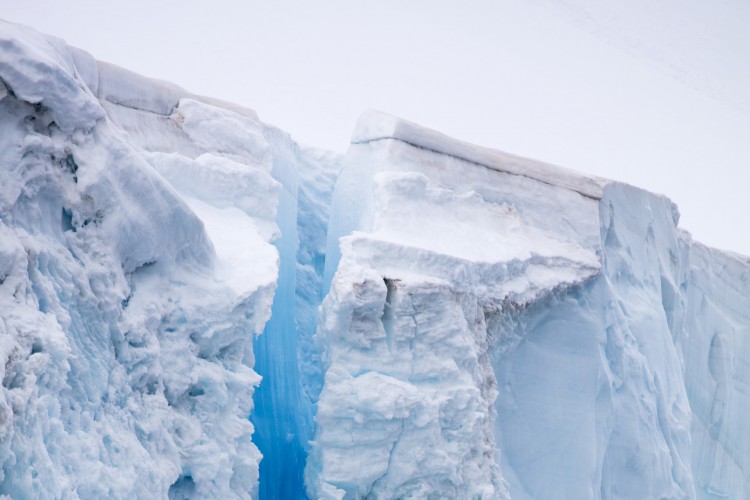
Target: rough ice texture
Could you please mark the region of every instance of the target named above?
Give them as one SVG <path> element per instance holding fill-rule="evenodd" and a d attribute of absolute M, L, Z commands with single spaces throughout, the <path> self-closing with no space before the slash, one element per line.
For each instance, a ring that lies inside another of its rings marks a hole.
<path fill-rule="evenodd" d="M 351 140 L 352 144 L 359 144 L 388 139 L 396 139 L 420 148 L 466 160 L 491 169 L 523 176 L 547 183 L 567 188 L 592 198 L 599 199 L 602 195 L 602 186 L 607 180 L 584 175 L 574 171 L 496 150 L 481 147 L 451 138 L 445 135 L 410 122 L 371 109 L 361 116 Z"/>
<path fill-rule="evenodd" d="M 330 289 L 324 302 L 318 335 L 323 348 L 324 384 L 318 405 L 316 436 L 307 474 L 311 497 L 418 497 L 483 498 L 506 497 L 508 492 L 495 456 L 494 422 L 497 388 L 490 357 L 492 327 L 487 323 L 506 308 L 520 308 L 548 293 L 580 284 L 600 272 L 597 202 L 576 192 L 474 164 L 459 158 L 422 149 L 392 138 L 351 145 L 334 194 L 329 240 Z M 332 248 L 340 243 L 341 259 L 336 264 Z M 567 211 L 553 210 L 563 204 Z M 572 231 L 571 221 L 580 221 Z"/>
<path fill-rule="evenodd" d="M 364 114 L 345 157 L 299 146 L 285 133 L 260 122 L 254 112 L 128 72 L 27 28 L 4 23 L 0 27 L 0 494 L 16 497 L 331 498 L 747 498 L 750 494 L 750 389 L 750 259 L 700 245 L 678 226 L 679 212 L 668 199 L 625 185 L 457 141 L 409 122 L 375 112 Z"/>
<path fill-rule="evenodd" d="M 160 498 L 168 497 L 235 498 L 257 496 L 259 452 L 251 441 L 252 392 L 261 380 L 255 372 L 251 340 L 269 319 L 278 270 L 278 253 L 269 241 L 278 234 L 275 223 L 280 184 L 271 177 L 271 158 L 262 127 L 252 112 L 241 113 L 192 99 L 186 92 L 98 62 L 86 53 L 20 26 L 0 24 L 0 300 L 0 437 L 0 492 L 15 498 Z"/>
<path fill-rule="evenodd" d="M 677 227 L 679 213 L 669 199 L 634 188 L 462 143 L 402 120 L 369 112 L 360 121 L 334 191 L 326 268 L 326 293 L 318 332 L 325 376 L 318 407 L 316 434 L 306 475 L 310 496 L 330 498 L 393 497 L 632 498 L 743 498 L 749 494 L 747 459 L 750 449 L 743 414 L 750 408 L 746 389 L 750 303 L 750 259 L 704 248 Z"/>

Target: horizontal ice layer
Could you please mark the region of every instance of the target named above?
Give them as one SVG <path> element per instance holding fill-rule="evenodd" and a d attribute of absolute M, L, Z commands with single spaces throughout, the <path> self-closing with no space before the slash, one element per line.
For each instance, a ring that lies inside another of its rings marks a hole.
<path fill-rule="evenodd" d="M 0 26 L 0 246 L 0 362 L 3 384 L 0 393 L 0 492 L 15 497 L 249 497 L 257 495 L 259 452 L 251 441 L 252 392 L 261 380 L 253 370 L 252 335 L 261 331 L 269 317 L 278 271 L 278 253 L 269 241 L 277 237 L 276 216 L 280 186 L 272 177 L 270 151 L 263 127 L 252 112 L 191 96 L 177 87 L 151 80 L 94 60 L 90 55 L 28 29 L 3 22 Z"/>
<path fill-rule="evenodd" d="M 332 203 L 326 265 L 326 287 L 332 278 L 340 255 L 338 237 L 359 230 L 372 231 L 377 209 L 373 176 L 379 172 L 409 172 L 420 173 L 428 177 L 437 189 L 446 189 L 464 196 L 478 196 L 501 211 L 503 204 L 527 223 L 528 227 L 537 228 L 550 237 L 562 241 L 572 241 L 583 248 L 596 252 L 600 247 L 599 227 L 596 200 L 554 184 L 539 182 L 527 177 L 481 166 L 465 159 L 420 148 L 395 138 L 383 138 L 379 140 L 352 144 L 345 158 Z M 365 114 L 363 127 L 369 130 L 374 114 Z M 436 236 L 432 240 L 443 245 L 449 239 Z M 440 224 L 435 216 L 433 226 Z M 460 245 L 459 238 L 454 238 L 455 244 Z M 428 218 L 429 211 L 424 211 L 424 218 Z M 471 229 L 464 229 L 463 233 L 469 233 Z M 355 137 L 363 134 L 355 131 Z M 511 245 L 511 253 L 515 247 Z"/>
<path fill-rule="evenodd" d="M 361 115 L 351 141 L 354 145 L 387 139 L 395 139 L 420 148 L 455 157 L 495 170 L 523 176 L 550 184 L 567 188 L 589 197 L 599 199 L 602 195 L 602 186 L 606 180 L 584 175 L 577 172 L 536 160 L 528 159 L 500 151 L 482 147 L 454 139 L 411 122 L 372 110 Z"/>

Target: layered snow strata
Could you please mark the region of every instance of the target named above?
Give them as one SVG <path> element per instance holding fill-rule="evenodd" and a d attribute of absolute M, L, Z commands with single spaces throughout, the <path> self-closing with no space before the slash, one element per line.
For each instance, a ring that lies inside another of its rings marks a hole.
<path fill-rule="evenodd" d="M 368 114 L 360 122 L 334 193 L 326 268 L 330 284 L 318 330 L 325 376 L 316 419 L 317 429 L 307 472 L 308 491 L 312 497 L 336 498 L 430 496 L 461 498 L 508 496 L 495 456 L 494 407 L 497 390 L 489 355 L 491 343 L 504 340 L 490 338 L 488 321 L 504 310 L 520 308 L 547 295 L 585 282 L 600 271 L 598 201 L 578 192 L 414 146 L 394 138 L 363 139 L 365 131 L 377 129 L 378 115 Z"/>
<path fill-rule="evenodd" d="M 279 234 L 275 222 L 280 186 L 271 176 L 271 157 L 262 126 L 252 112 L 212 104 L 178 89 L 98 62 L 85 53 L 25 28 L 2 22 L 0 29 L 0 222 L 0 368 L 3 382 L 0 394 L 0 492 L 14 497 L 248 497 L 257 495 L 259 452 L 251 441 L 252 392 L 260 380 L 253 370 L 252 334 L 260 332 L 269 318 L 278 270 L 278 252 L 269 242 Z"/>

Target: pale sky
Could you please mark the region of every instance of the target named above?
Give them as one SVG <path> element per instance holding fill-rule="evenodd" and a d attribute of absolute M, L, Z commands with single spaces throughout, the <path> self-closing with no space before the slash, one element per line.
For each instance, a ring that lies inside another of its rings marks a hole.
<path fill-rule="evenodd" d="M 133 0 L 127 2 L 70 0 L 0 0 L 0 17 L 56 35 L 104 60 L 150 76 L 172 81 L 193 92 L 232 101 L 256 110 L 262 119 L 289 132 L 301 143 L 344 152 L 358 115 L 368 107 L 394 114 L 463 140 L 637 185 L 667 195 L 680 206 L 683 227 L 705 244 L 750 255 L 750 196 L 750 3 L 743 0 L 614 0 L 330 1 L 304 2 Z"/>

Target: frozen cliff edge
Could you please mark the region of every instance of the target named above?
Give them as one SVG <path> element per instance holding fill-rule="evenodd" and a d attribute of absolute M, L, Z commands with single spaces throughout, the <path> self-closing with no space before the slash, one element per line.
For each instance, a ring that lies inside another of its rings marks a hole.
<path fill-rule="evenodd" d="M 0 26 L 0 355 L 0 493 L 15 497 L 247 498 L 259 496 L 259 453 L 250 420 L 254 390 L 259 384 L 252 338 L 264 329 L 278 293 L 280 226 L 298 196 L 292 167 L 299 163 L 336 165 L 335 157 L 298 147 L 286 134 L 260 123 L 253 111 L 191 94 L 174 85 L 146 78 L 92 58 L 89 54 L 25 27 L 2 22 Z M 293 271 L 297 243 L 291 237 Z M 295 343 L 291 343 L 291 359 L 296 368 Z"/>
<path fill-rule="evenodd" d="M 369 111 L 359 121 L 333 195 L 319 336 L 325 379 L 317 409 L 316 431 L 307 471 L 308 491 L 317 498 L 401 497 L 502 498 L 740 498 L 750 493 L 747 470 L 750 444 L 741 414 L 750 408 L 747 392 L 750 322 L 750 259 L 695 244 L 678 226 L 679 212 L 668 199 L 633 187 L 457 141 L 403 120 Z"/>
<path fill-rule="evenodd" d="M 314 335 L 321 286 L 330 195 L 340 163 L 339 155 L 300 146 L 284 132 L 260 122 L 254 111 L 212 98 L 196 96 L 173 84 L 148 78 L 95 59 L 85 52 L 21 26 L 0 22 L 0 322 L 3 389 L 0 395 L 0 494 L 49 497 L 304 497 L 302 474 L 313 426 L 313 405 L 322 384 Z"/>
<path fill-rule="evenodd" d="M 633 187 L 458 141 L 401 119 L 371 111 L 361 117 L 345 157 L 301 147 L 282 131 L 261 122 L 254 112 L 118 68 L 30 29 L 0 22 L 0 404 L 0 493 L 13 497 L 330 498 L 742 498 L 750 495 L 750 433 L 743 417 L 750 411 L 750 259 L 699 245 L 678 227 L 678 210 L 668 199 Z"/>

